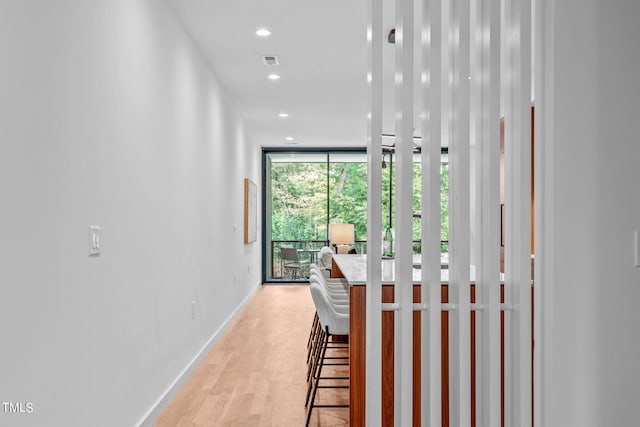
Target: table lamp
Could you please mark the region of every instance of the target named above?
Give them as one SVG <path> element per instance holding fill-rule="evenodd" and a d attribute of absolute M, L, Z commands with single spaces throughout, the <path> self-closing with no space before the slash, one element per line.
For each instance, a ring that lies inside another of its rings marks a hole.
<path fill-rule="evenodd" d="M 354 224 L 329 224 L 329 239 L 332 243 L 332 244 L 336 245 L 338 254 L 346 254 L 348 251 L 348 245 L 353 244 L 355 240 L 354 235 Z"/>

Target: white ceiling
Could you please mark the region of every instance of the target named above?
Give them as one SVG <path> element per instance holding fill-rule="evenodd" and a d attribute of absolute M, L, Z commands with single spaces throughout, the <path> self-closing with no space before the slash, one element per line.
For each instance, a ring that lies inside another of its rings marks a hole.
<path fill-rule="evenodd" d="M 366 0 L 268 0 L 169 0 L 245 121 L 254 140 L 262 146 L 285 146 L 285 137 L 291 136 L 299 146 L 362 146 L 366 144 L 367 87 L 366 82 L 367 63 L 366 34 L 367 7 Z M 281 65 L 267 67 L 262 60 L 263 55 L 277 55 Z M 271 36 L 264 38 L 256 37 L 255 30 L 265 27 L 272 31 Z M 266 76 L 273 72 L 280 74 L 281 80 L 271 81 Z M 288 112 L 289 118 L 277 117 L 280 112 Z"/>

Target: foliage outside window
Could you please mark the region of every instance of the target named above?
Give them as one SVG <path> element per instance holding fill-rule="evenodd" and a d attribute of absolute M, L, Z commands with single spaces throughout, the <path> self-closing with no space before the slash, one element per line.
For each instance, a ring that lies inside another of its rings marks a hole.
<path fill-rule="evenodd" d="M 297 248 L 307 247 L 318 248 L 324 245 L 328 238 L 328 223 L 349 223 L 355 226 L 356 246 L 361 254 L 366 252 L 367 224 L 367 176 L 366 153 L 301 153 L 267 153 L 271 160 L 267 172 L 270 176 L 267 196 L 270 200 L 270 222 L 271 226 L 266 241 L 273 248 L 269 262 L 274 265 L 279 261 L 279 244 L 290 244 Z M 388 153 L 385 157 L 386 166 L 382 171 L 382 216 L 383 228 L 389 225 L 394 228 L 395 166 Z M 443 253 L 447 251 L 448 229 L 448 166 L 446 153 L 442 155 L 441 180 L 441 236 Z M 413 170 L 414 187 L 413 212 L 418 214 L 421 209 L 421 165 L 417 155 Z M 420 219 L 416 218 L 413 225 L 414 251 L 420 253 Z"/>

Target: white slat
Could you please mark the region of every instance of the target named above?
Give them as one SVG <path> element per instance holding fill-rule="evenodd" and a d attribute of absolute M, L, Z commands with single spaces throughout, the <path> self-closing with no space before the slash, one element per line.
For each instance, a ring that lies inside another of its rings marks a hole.
<path fill-rule="evenodd" d="M 381 139 L 382 129 L 382 45 L 384 36 L 382 22 L 382 0 L 369 0 L 368 5 L 369 22 L 367 32 L 368 56 L 368 104 L 369 108 L 368 121 L 367 157 L 368 161 L 367 218 L 367 247 L 368 259 L 367 266 L 366 309 L 366 425 L 376 427 L 381 425 L 382 392 L 381 387 L 381 306 L 382 302 L 381 269 L 381 238 L 382 222 L 381 218 L 382 202 L 382 143 Z"/>
<path fill-rule="evenodd" d="M 515 0 L 508 3 L 506 14 L 507 35 L 505 39 L 509 78 L 507 102 L 505 117 L 505 200 L 506 222 L 505 269 L 505 286 L 514 307 L 511 317 L 509 370 L 506 381 L 510 386 L 511 399 L 508 425 L 521 426 L 531 425 L 532 406 L 531 401 L 531 287 L 530 258 L 531 236 L 531 198 L 526 196 L 531 195 L 531 119 L 531 0 Z"/>
<path fill-rule="evenodd" d="M 470 64 L 470 13 L 469 0 L 456 0 L 454 4 L 452 16 L 453 30 L 452 48 L 453 70 L 453 115 L 452 138 L 449 151 L 450 173 L 449 199 L 450 203 L 450 265 L 449 300 L 458 308 L 450 314 L 450 346 L 451 426 L 467 426 L 471 425 L 470 416 L 470 254 L 470 120 L 470 86 L 469 82 Z"/>
<path fill-rule="evenodd" d="M 423 28 L 422 49 L 424 53 L 421 64 L 422 84 L 422 103 L 423 107 L 421 164 L 422 168 L 422 204 L 421 208 L 422 252 L 421 301 L 428 303 L 428 311 L 421 316 L 421 329 L 422 333 L 421 346 L 421 425 L 436 426 L 442 425 L 442 412 L 441 331 L 440 234 L 440 195 L 441 129 L 443 121 L 441 100 L 443 88 L 447 86 L 443 79 L 442 60 L 443 41 L 448 39 L 443 35 L 442 14 L 442 2 L 438 0 L 427 0 L 423 10 Z"/>
<path fill-rule="evenodd" d="M 414 60 L 414 0 L 397 0 L 396 5 L 396 88 L 396 153 L 397 157 L 396 180 L 396 217 L 395 284 L 395 299 L 399 304 L 400 308 L 395 317 L 395 376 L 395 418 L 397 426 L 412 426 L 413 364 L 413 301 L 412 246 L 413 164 Z"/>
<path fill-rule="evenodd" d="M 541 336 L 552 337 L 554 305 L 554 279 L 551 272 L 555 271 L 553 248 L 554 226 L 552 210 L 554 195 L 553 187 L 554 175 L 553 167 L 544 167 L 543 159 L 548 165 L 553 164 L 553 103 L 548 101 L 554 93 L 553 74 L 549 70 L 554 70 L 553 63 L 554 54 L 553 43 L 554 37 L 553 2 L 535 0 L 535 23 L 534 27 L 535 43 L 535 84 L 535 210 L 535 286 L 534 298 L 535 302 L 534 319 L 534 419 L 535 425 L 546 426 L 552 425 L 549 416 L 549 409 L 553 403 L 551 393 L 544 393 L 543 390 L 550 390 L 553 382 L 553 356 L 551 340 L 542 340 Z"/>
<path fill-rule="evenodd" d="M 513 113 L 514 91 L 513 51 L 515 47 L 514 32 L 512 15 L 514 6 L 513 2 L 504 2 L 502 14 L 503 30 L 501 44 L 503 59 L 502 90 L 504 117 L 504 194 L 504 227 L 505 231 L 504 240 L 504 302 L 513 306 L 513 237 L 514 233 L 513 218 L 513 208 L 515 182 L 513 182 L 514 166 L 512 155 L 515 138 Z M 505 342 L 504 363 L 504 408 L 505 426 L 513 426 L 514 390 L 513 374 L 514 364 L 511 344 L 513 337 L 513 311 L 504 314 L 504 338 Z"/>
<path fill-rule="evenodd" d="M 480 51 L 478 77 L 473 79 L 480 86 L 480 96 L 478 158 L 478 173 L 479 196 L 476 200 L 481 204 L 478 237 L 481 243 L 478 259 L 476 289 L 476 300 L 483 303 L 484 309 L 481 315 L 476 317 L 478 326 L 477 355 L 477 427 L 488 427 L 500 425 L 501 420 L 500 383 L 500 201 L 500 76 L 501 0 L 479 0 L 477 11 L 478 23 L 477 46 Z"/>

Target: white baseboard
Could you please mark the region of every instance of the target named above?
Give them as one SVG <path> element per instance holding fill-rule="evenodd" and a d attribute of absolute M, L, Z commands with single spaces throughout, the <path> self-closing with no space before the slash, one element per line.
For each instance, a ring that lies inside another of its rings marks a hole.
<path fill-rule="evenodd" d="M 141 427 L 151 427 L 157 419 L 204 359 L 205 357 L 224 334 L 242 310 L 260 288 L 263 283 L 258 283 L 250 292 L 216 331 L 167 389 L 143 417 L 137 425 Z"/>

